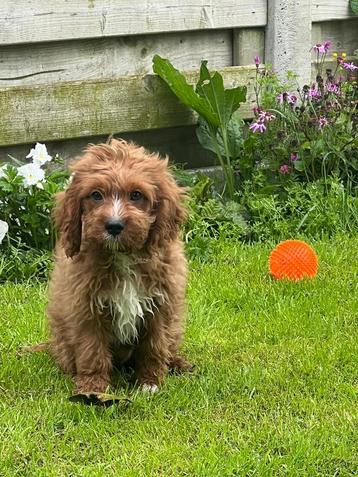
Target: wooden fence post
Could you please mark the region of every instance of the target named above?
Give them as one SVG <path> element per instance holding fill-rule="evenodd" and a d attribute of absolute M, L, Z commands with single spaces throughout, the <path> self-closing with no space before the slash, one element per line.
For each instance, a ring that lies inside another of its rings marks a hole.
<path fill-rule="evenodd" d="M 288 70 L 292 71 L 298 75 L 298 81 L 301 87 L 305 84 L 309 83 L 311 78 L 311 53 L 310 55 L 312 22 L 311 13 L 311 0 L 268 0 L 267 22 L 265 44 L 265 59 L 282 78 Z"/>

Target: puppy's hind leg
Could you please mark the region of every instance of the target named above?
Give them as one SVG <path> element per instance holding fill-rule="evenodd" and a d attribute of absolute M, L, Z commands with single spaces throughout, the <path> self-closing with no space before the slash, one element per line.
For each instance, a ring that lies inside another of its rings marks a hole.
<path fill-rule="evenodd" d="M 173 313 L 174 318 L 172 322 L 171 330 L 170 337 L 171 335 L 171 340 L 169 348 L 170 353 L 169 368 L 169 372 L 175 374 L 182 374 L 188 372 L 193 372 L 195 366 L 188 361 L 181 355 L 179 349 L 181 345 L 183 336 L 183 321 L 180 313 L 176 314 Z"/>
<path fill-rule="evenodd" d="M 196 366 L 192 364 L 183 357 L 179 355 L 175 355 L 170 359 L 169 364 L 169 369 L 170 373 L 178 374 L 189 373 L 193 372 Z"/>

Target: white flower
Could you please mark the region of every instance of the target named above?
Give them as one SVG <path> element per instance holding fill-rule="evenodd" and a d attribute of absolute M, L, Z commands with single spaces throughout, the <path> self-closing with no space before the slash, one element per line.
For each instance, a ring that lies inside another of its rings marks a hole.
<path fill-rule="evenodd" d="M 37 166 L 41 166 L 52 159 L 52 156 L 48 154 L 47 149 L 45 144 L 37 143 L 36 142 L 35 148 L 30 150 L 30 153 L 25 157 L 27 158 L 31 158 L 32 156 L 33 162 L 33 163 L 39 165 Z"/>
<path fill-rule="evenodd" d="M 0 168 L 0 178 L 5 176 L 6 175 L 5 173 L 7 166 L 7 164 L 6 164 L 1 167 Z"/>
<path fill-rule="evenodd" d="M 26 187 L 28 187 L 32 185 L 36 185 L 41 188 L 41 181 L 44 179 L 45 175 L 44 171 L 40 167 L 40 166 L 34 163 L 30 163 L 22 166 L 18 168 L 18 174 L 23 177 L 23 182 Z"/>
<path fill-rule="evenodd" d="M 1 244 L 5 236 L 8 231 L 8 227 L 9 229 L 7 222 L 0 220 L 0 244 Z"/>

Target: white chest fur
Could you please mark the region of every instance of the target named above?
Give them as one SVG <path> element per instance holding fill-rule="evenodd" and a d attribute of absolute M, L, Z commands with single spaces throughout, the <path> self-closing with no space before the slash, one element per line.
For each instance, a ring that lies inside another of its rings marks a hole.
<path fill-rule="evenodd" d="M 112 289 L 99 295 L 96 300 L 96 305 L 102 311 L 106 308 L 108 308 L 112 317 L 113 330 L 119 340 L 123 344 L 131 344 L 135 342 L 138 336 L 139 326 L 144 320 L 145 316 L 153 315 L 158 303 L 164 303 L 164 294 L 156 287 L 152 287 L 149 291 L 145 288 L 140 276 L 136 273 L 135 268 L 129 267 L 123 267 L 121 273 Z"/>
<path fill-rule="evenodd" d="M 113 325 L 114 331 L 121 343 L 133 343 L 136 339 L 138 335 L 138 330 L 140 323 L 144 318 L 145 314 L 153 314 L 155 307 L 154 297 L 147 296 L 144 289 L 131 277 L 127 277 L 122 281 L 121 286 L 112 291 L 107 297 L 107 301 L 113 320 Z"/>

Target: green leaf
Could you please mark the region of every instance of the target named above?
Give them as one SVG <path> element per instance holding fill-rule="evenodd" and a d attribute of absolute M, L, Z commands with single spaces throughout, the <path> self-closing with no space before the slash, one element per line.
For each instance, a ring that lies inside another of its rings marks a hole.
<path fill-rule="evenodd" d="M 201 201 L 203 202 L 209 199 L 211 195 L 211 191 L 213 184 L 213 180 L 208 176 L 204 174 L 198 173 L 197 176 L 197 181 L 193 187 L 191 189 L 191 193 L 192 197 L 194 197 L 196 201 Z"/>
<path fill-rule="evenodd" d="M 293 162 L 294 167 L 296 170 L 301 172 L 304 171 L 305 167 L 304 169 L 304 162 L 299 160 L 297 160 Z"/>
<path fill-rule="evenodd" d="M 0 190 L 2 190 L 6 192 L 12 192 L 13 188 L 11 184 L 10 184 L 5 180 L 0 179 Z"/>
<path fill-rule="evenodd" d="M 114 404 L 122 403 L 127 404 L 132 401 L 128 398 L 110 394 L 93 392 L 89 392 L 87 393 L 81 393 L 75 394 L 69 397 L 69 401 L 74 403 L 78 403 L 88 405 L 94 405 L 108 407 Z"/>
<path fill-rule="evenodd" d="M 307 141 L 303 143 L 301 147 L 304 150 L 309 150 L 311 149 L 311 145 L 309 141 Z"/>
<path fill-rule="evenodd" d="M 278 184 L 272 184 L 262 187 L 256 191 L 256 194 L 259 196 L 270 196 L 276 192 L 280 187 L 280 185 Z"/>
<path fill-rule="evenodd" d="M 358 0 L 350 0 L 350 6 L 352 11 L 357 15 L 358 15 Z"/>
<path fill-rule="evenodd" d="M 219 127 L 219 119 L 205 99 L 195 92 L 193 86 L 188 84 L 185 77 L 177 70 L 173 66 L 167 59 L 163 59 L 159 55 L 155 55 L 153 59 L 153 71 L 164 80 L 173 92 L 179 99 L 183 103 L 194 110 L 200 115 L 204 117 L 208 122 L 216 127 Z"/>
<path fill-rule="evenodd" d="M 203 148 L 211 151 L 216 154 L 217 153 L 217 149 L 215 148 L 219 147 L 216 140 L 210 131 L 208 124 L 204 119 L 199 117 L 198 123 L 198 127 L 196 129 L 196 134 L 198 139 L 200 143 Z M 219 152 L 223 153 L 223 151 Z"/>
<path fill-rule="evenodd" d="M 227 126 L 227 133 L 228 147 L 231 159 L 236 159 L 242 154 L 243 146 L 243 138 L 242 134 L 244 123 L 240 118 L 231 118 Z M 218 140 L 220 146 L 224 150 L 223 140 L 221 135 L 219 135 Z"/>
<path fill-rule="evenodd" d="M 239 226 L 243 229 L 247 229 L 248 225 L 244 217 L 244 209 L 242 205 L 234 201 L 228 201 L 223 205 L 222 212 L 223 216 L 226 220 L 230 220 L 231 221 L 235 224 Z"/>
<path fill-rule="evenodd" d="M 225 89 L 222 76 L 217 71 L 211 76 L 207 66 L 207 61 L 203 61 L 200 70 L 200 76 L 196 88 L 197 93 L 202 97 L 205 98 L 213 113 L 218 117 L 222 128 L 226 128 L 230 120 L 233 113 L 239 108 L 241 103 L 246 101 L 246 86 L 241 86 L 231 89 Z"/>

